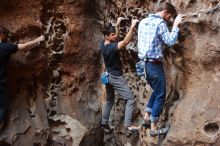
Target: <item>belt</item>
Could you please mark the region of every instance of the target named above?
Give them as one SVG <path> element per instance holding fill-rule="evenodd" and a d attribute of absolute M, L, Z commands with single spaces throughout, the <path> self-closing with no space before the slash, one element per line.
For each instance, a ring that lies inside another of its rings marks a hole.
<path fill-rule="evenodd" d="M 162 64 L 163 62 L 161 60 L 157 59 L 147 59 L 146 62 L 148 62 L 156 64 Z"/>

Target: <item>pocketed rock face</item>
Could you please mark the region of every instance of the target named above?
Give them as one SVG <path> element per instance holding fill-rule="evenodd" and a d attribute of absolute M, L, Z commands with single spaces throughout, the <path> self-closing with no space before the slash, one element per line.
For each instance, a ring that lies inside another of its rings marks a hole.
<path fill-rule="evenodd" d="M 189 145 L 219 145 L 219 116 L 218 112 L 219 108 L 218 104 L 219 100 L 218 96 L 219 96 L 218 88 L 219 84 L 219 56 L 218 58 L 220 46 L 218 42 L 220 36 L 219 31 L 220 27 L 220 5 L 219 1 L 214 0 L 212 1 L 186 1 L 181 0 L 177 1 L 171 1 L 180 13 L 186 14 L 185 20 L 180 26 L 180 35 L 178 43 L 173 47 L 165 50 L 165 55 L 164 66 L 166 71 L 167 81 L 167 99 L 161 119 L 161 124 L 166 123 L 170 123 L 170 130 L 164 141 L 163 137 L 159 137 L 159 141 L 150 139 L 146 133 L 140 133 L 140 141 L 136 143 L 129 143 L 132 145 L 150 145 L 154 144 L 171 146 L 184 145 L 188 146 Z M 147 103 L 145 97 L 149 98 L 151 90 L 148 86 L 144 89 L 145 82 L 136 77 L 133 69 L 136 57 L 132 50 L 136 51 L 136 39 L 126 48 L 130 51 L 122 52 L 123 63 L 125 75 L 136 97 L 137 112 L 135 122 L 138 122 L 143 113 L 144 105 Z M 145 2 L 139 1 L 114 1 L 109 2 L 108 13 L 106 11 L 106 23 L 111 22 L 115 23 L 118 16 L 129 18 L 131 22 L 131 18 L 142 18 L 147 14 L 155 9 L 155 7 L 160 1 Z M 130 22 L 126 21 L 121 24 L 122 37 L 128 29 Z M 121 143 L 126 143 L 125 140 Z"/>
<path fill-rule="evenodd" d="M 11 58 L 8 74 L 8 79 L 10 90 L 10 107 L 8 120 L 6 126 L 0 136 L 1 145 L 28 146 L 36 146 L 41 145 L 47 146 L 52 145 L 56 146 L 65 145 L 69 146 L 86 145 L 102 145 L 102 133 L 99 127 L 101 114 L 101 86 L 98 79 L 101 70 L 100 53 L 98 49 L 101 29 L 101 24 L 99 24 L 100 16 L 100 5 L 95 1 L 78 1 L 48 0 L 36 1 L 30 0 L 26 1 L 20 0 L 16 1 L 4 0 L 0 2 L 0 8 L 1 12 L 0 23 L 4 26 L 11 30 L 10 41 L 21 43 L 33 39 L 42 34 L 46 36 L 45 41 L 40 44 L 33 47 L 30 51 L 24 52 L 20 51 Z"/>
<path fill-rule="evenodd" d="M 219 80 L 219 52 L 220 46 L 219 42 L 220 34 L 220 5 L 219 1 L 202 1 L 198 2 L 194 1 L 176 1 L 174 2 L 181 11 L 191 15 L 191 17 L 186 17 L 186 22 L 181 27 L 182 36 L 185 40 L 180 41 L 180 45 L 183 46 L 183 55 L 185 67 L 184 68 L 187 78 L 184 85 L 184 93 L 185 93 L 175 106 L 176 107 L 173 111 L 173 116 L 171 122 L 171 128 L 168 134 L 164 145 L 170 146 L 175 145 L 181 145 L 185 146 L 192 145 L 210 145 L 215 146 L 219 145 L 219 127 L 220 121 L 219 116 L 219 92 L 218 87 L 220 83 Z"/>

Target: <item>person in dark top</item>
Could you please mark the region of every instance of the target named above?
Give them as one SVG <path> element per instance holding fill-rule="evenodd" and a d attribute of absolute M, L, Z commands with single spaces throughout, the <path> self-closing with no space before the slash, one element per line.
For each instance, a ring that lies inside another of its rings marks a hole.
<path fill-rule="evenodd" d="M 10 44 L 6 42 L 7 40 L 7 36 L 9 32 L 6 28 L 0 25 L 0 130 L 2 127 L 3 123 L 6 111 L 7 111 L 8 105 L 8 93 L 6 77 L 6 68 L 9 61 L 11 55 L 15 53 L 19 50 L 24 50 L 28 49 L 28 47 L 34 44 L 44 40 L 44 36 L 41 36 L 33 40 L 23 44 Z"/>
<path fill-rule="evenodd" d="M 133 20 L 130 28 L 129 31 L 123 40 L 119 42 L 117 42 L 117 37 L 115 28 L 111 26 L 105 28 L 103 32 L 104 38 L 104 39 L 101 43 L 101 47 L 100 45 L 102 55 L 104 60 L 105 67 L 109 75 L 109 84 L 106 85 L 106 100 L 103 106 L 102 115 L 102 119 L 101 124 L 105 131 L 107 132 L 111 131 L 111 129 L 109 125 L 108 126 L 109 117 L 114 101 L 114 91 L 116 91 L 126 102 L 124 125 L 127 131 L 131 133 L 134 130 L 138 130 L 138 127 L 133 126 L 131 121 L 134 103 L 134 97 L 132 92 L 129 87 L 127 82 L 123 76 L 122 68 L 122 64 L 119 55 L 119 50 L 124 49 L 128 44 L 131 41 L 133 33 L 135 26 L 138 21 L 139 20 Z"/>

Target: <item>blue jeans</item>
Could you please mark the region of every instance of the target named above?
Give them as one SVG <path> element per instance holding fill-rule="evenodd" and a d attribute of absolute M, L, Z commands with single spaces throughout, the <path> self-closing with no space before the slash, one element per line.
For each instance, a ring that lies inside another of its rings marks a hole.
<path fill-rule="evenodd" d="M 152 113 L 151 114 L 150 119 L 152 123 L 158 122 L 159 118 L 160 115 L 163 109 L 164 104 L 165 100 L 166 92 L 166 81 L 163 66 L 163 64 L 157 64 L 148 62 L 147 61 L 145 65 L 147 74 L 147 80 L 149 84 L 153 90 L 153 92 L 150 98 L 146 107 L 146 112 Z"/>

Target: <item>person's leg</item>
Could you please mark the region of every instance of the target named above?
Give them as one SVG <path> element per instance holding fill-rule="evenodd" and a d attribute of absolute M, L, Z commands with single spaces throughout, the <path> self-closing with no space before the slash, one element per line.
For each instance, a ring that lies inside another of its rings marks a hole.
<path fill-rule="evenodd" d="M 150 116 L 152 112 L 152 109 L 155 101 L 156 95 L 155 97 L 155 92 L 154 89 L 150 97 L 146 106 L 145 111 L 146 112 L 143 118 L 143 120 L 141 124 L 142 126 L 146 128 L 150 128 L 151 127 Z M 153 87 L 152 83 L 155 77 L 154 72 L 151 71 L 155 68 L 151 65 L 153 64 L 147 63 L 145 63 L 146 74 L 146 76 L 147 74 L 146 79 L 151 88 L 153 89 Z"/>
<path fill-rule="evenodd" d="M 164 73 L 163 66 L 162 64 L 158 65 L 159 64 L 151 64 L 151 70 L 149 71 L 151 75 L 150 74 L 151 82 L 151 86 L 154 91 L 154 97 L 155 95 L 154 103 L 152 109 L 151 115 L 150 116 L 151 126 L 150 135 L 153 136 L 157 136 L 157 135 L 166 133 L 168 130 L 168 128 L 158 129 L 158 123 L 159 117 L 163 109 L 164 104 L 165 100 L 166 92 L 166 82 Z"/>
<path fill-rule="evenodd" d="M 155 97 L 155 92 L 154 89 L 149 99 L 145 109 L 146 112 L 144 116 L 144 120 L 149 120 L 150 118 L 150 117 L 154 103 L 156 96 Z M 152 84 L 154 77 L 155 79 L 154 72 L 152 72 L 153 68 L 152 64 L 148 63 L 145 64 L 146 73 L 147 77 L 146 75 L 146 79 L 151 88 L 153 89 Z"/>
<path fill-rule="evenodd" d="M 5 110 L 1 108 L 0 111 L 0 123 L 4 121 L 6 110 Z"/>
<path fill-rule="evenodd" d="M 0 85 L 0 122 L 3 122 L 5 117 L 6 112 L 8 107 L 8 91 L 5 87 Z"/>
<path fill-rule="evenodd" d="M 148 126 L 149 124 L 150 116 L 152 112 L 152 110 L 156 96 L 155 97 L 155 92 L 154 89 L 149 99 L 145 109 L 146 112 L 144 116 L 144 121 L 142 122 L 143 126 Z M 155 77 L 154 72 L 152 72 L 153 68 L 152 64 L 148 63 L 145 64 L 146 73 L 147 77 L 146 75 L 146 79 L 151 88 L 153 89 L 153 87 L 152 83 Z"/>
<path fill-rule="evenodd" d="M 146 112 L 151 114 L 152 113 L 152 109 L 155 101 L 156 95 L 155 97 L 155 92 L 154 89 L 148 101 L 148 103 L 145 109 Z M 152 86 L 151 87 L 152 89 Z"/>
<path fill-rule="evenodd" d="M 120 96 L 125 100 L 126 100 L 125 115 L 124 121 L 124 125 L 125 127 L 129 127 L 132 126 L 132 116 L 134 105 L 134 97 L 132 92 L 129 87 L 127 82 L 123 76 L 111 76 L 110 74 L 110 76 L 112 83 L 113 86 L 116 91 L 119 95 Z"/>
<path fill-rule="evenodd" d="M 125 127 L 129 127 L 132 126 L 132 116 L 134 105 L 134 101 L 133 94 L 130 95 L 133 96 L 128 98 L 130 99 L 126 99 L 125 115 L 124 121 L 124 125 Z"/>
<path fill-rule="evenodd" d="M 152 87 L 155 93 L 155 99 L 152 110 L 151 117 L 150 116 L 151 122 L 156 123 L 158 122 L 159 117 L 162 112 L 165 101 L 166 91 L 166 83 L 163 67 L 162 63 L 161 65 L 155 65 L 154 71 L 155 73 L 155 77 L 153 81 L 152 79 Z"/>
<path fill-rule="evenodd" d="M 108 84 L 106 87 L 106 100 L 103 106 L 102 115 L 102 120 L 101 124 L 106 125 L 104 124 L 108 124 L 109 118 L 111 111 L 114 101 L 114 90 L 112 86 L 113 85 Z"/>
<path fill-rule="evenodd" d="M 4 123 L 6 116 L 6 112 L 8 108 L 8 92 L 7 88 L 4 88 L 6 87 L 0 85 L 0 131 L 2 131 L 3 127 L 3 126 L 5 122 Z"/>

